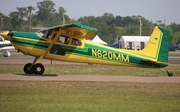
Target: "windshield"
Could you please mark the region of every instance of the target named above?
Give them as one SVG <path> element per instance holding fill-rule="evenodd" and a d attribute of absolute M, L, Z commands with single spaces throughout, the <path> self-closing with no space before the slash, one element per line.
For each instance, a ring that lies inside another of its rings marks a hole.
<path fill-rule="evenodd" d="M 42 29 L 36 32 L 42 37 L 45 38 L 49 39 L 48 38 L 51 33 L 51 30 L 47 29 Z"/>

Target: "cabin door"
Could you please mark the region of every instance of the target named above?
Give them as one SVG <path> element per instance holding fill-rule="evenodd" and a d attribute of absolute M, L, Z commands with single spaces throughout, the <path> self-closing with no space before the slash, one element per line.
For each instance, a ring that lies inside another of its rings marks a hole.
<path fill-rule="evenodd" d="M 66 53 L 66 50 L 60 46 L 63 44 L 65 45 L 66 44 L 67 46 L 68 42 L 69 44 L 70 38 L 65 36 L 60 35 L 56 42 L 59 44 L 54 44 L 51 49 L 50 52 L 52 54 L 63 55 L 63 57 Z"/>
<path fill-rule="evenodd" d="M 54 44 L 51 49 L 50 52 L 52 54 L 63 55 L 63 57 L 66 53 L 66 52 L 60 45 L 56 44 Z"/>

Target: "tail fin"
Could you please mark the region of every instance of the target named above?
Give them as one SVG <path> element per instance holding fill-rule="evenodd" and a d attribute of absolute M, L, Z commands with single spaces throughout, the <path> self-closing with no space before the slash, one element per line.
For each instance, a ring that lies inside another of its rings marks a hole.
<path fill-rule="evenodd" d="M 141 51 L 140 50 L 141 55 L 145 56 L 151 59 L 152 60 L 156 61 L 161 62 L 167 63 L 168 61 L 169 44 L 170 40 L 170 31 L 162 27 L 158 26 L 156 26 L 153 31 L 149 40 L 145 48 Z"/>

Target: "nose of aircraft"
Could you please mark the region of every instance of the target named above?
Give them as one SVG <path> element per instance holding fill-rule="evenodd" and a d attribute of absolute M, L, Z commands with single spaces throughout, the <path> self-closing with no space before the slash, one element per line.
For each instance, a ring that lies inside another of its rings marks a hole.
<path fill-rule="evenodd" d="M 8 36 L 9 32 L 10 31 L 5 31 L 7 32 L 1 32 L 0 35 L 4 38 L 9 40 L 10 38 L 9 34 Z"/>

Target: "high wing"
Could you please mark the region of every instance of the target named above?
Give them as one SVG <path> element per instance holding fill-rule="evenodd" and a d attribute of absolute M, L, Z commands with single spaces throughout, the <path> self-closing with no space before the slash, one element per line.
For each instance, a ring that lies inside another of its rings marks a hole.
<path fill-rule="evenodd" d="M 82 39 L 85 38 L 90 38 L 95 35 L 95 34 L 97 31 L 97 29 L 92 27 L 77 23 L 72 23 L 74 24 L 61 25 L 48 28 L 48 30 L 53 31 L 57 31 L 61 30 L 61 34 L 64 35 L 62 34 L 76 38 Z"/>

